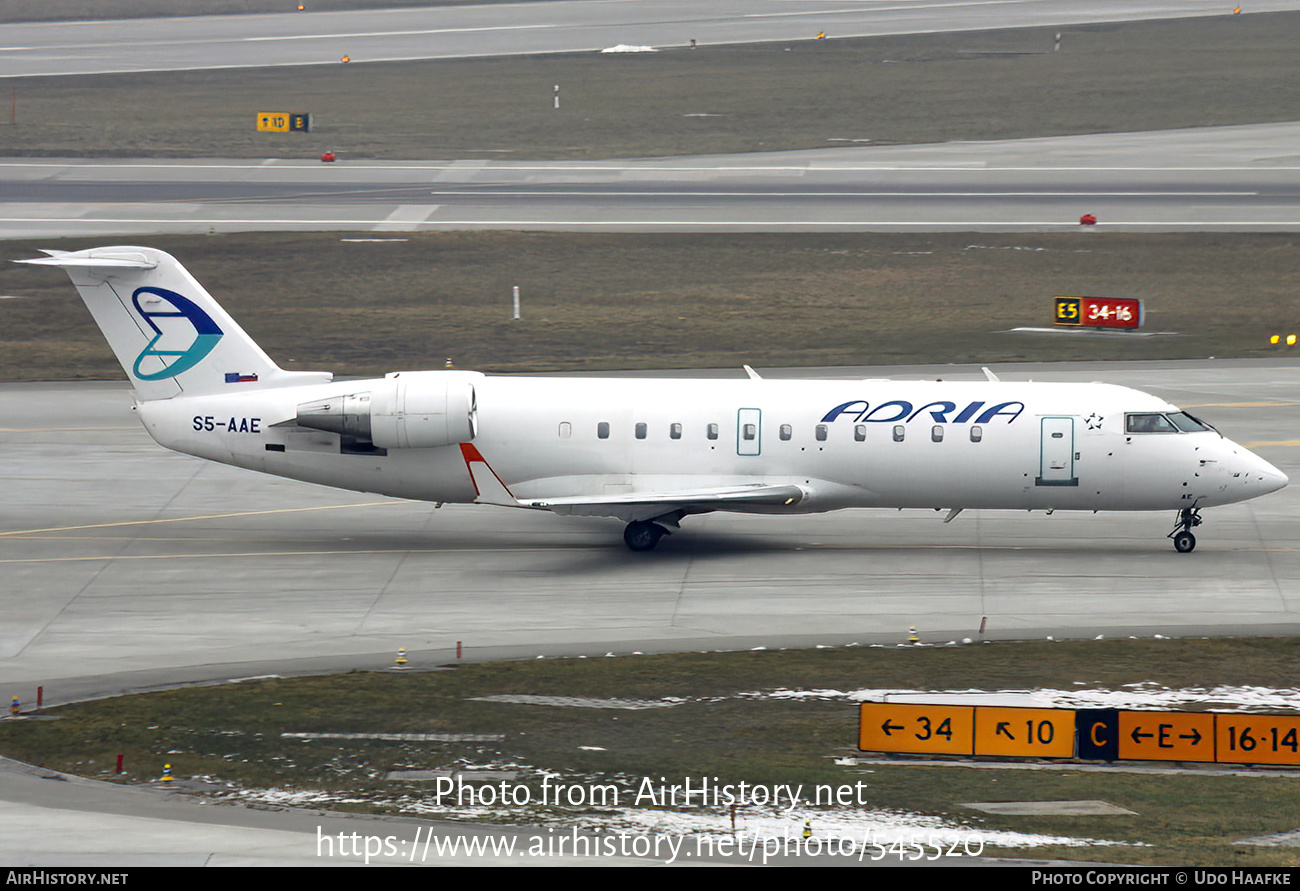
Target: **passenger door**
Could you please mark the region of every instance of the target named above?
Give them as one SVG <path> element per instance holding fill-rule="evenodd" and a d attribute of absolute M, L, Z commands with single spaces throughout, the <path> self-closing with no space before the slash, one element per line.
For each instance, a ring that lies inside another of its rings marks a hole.
<path fill-rule="evenodd" d="M 1039 474 L 1035 481 L 1037 486 L 1078 486 L 1078 480 L 1075 474 L 1075 444 L 1074 417 L 1043 417 L 1041 421 L 1040 464 Z"/>

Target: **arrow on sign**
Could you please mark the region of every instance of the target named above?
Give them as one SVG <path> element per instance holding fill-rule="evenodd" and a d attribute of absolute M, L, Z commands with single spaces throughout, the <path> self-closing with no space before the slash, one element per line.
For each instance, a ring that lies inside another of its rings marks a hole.
<path fill-rule="evenodd" d="M 905 729 L 905 725 L 892 725 L 889 719 L 887 718 L 884 724 L 880 725 L 886 736 L 891 736 L 893 730 L 901 730 Z"/>
<path fill-rule="evenodd" d="M 997 724 L 995 735 L 1004 735 L 1009 739 L 1014 740 L 1015 738 L 1009 730 L 1009 722 L 1002 721 Z"/>

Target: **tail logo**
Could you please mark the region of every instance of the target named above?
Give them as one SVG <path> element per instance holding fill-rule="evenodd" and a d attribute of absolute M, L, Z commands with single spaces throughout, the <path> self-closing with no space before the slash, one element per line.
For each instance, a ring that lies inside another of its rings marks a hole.
<path fill-rule="evenodd" d="M 174 377 L 192 368 L 208 355 L 224 334 L 208 314 L 191 300 L 173 291 L 156 287 L 140 287 L 133 292 L 132 301 L 135 309 L 154 332 L 154 336 L 136 358 L 132 369 L 134 376 L 143 381 L 156 381 Z"/>

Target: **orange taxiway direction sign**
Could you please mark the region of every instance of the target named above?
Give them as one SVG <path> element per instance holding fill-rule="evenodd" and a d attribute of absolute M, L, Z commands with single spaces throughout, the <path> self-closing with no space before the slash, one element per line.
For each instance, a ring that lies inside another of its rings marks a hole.
<path fill-rule="evenodd" d="M 979 707 L 977 711 L 975 733 L 975 754 L 1040 758 L 1069 758 L 1074 756 L 1075 714 L 1074 710 L 1026 708 Z"/>
<path fill-rule="evenodd" d="M 926 754 L 946 754 L 973 755 L 972 743 L 975 707 L 882 703 L 862 703 L 860 710 L 860 726 L 859 749 L 869 751 Z"/>
<path fill-rule="evenodd" d="M 1233 714 L 1218 714 L 1216 718 L 1215 728 L 1217 761 L 1221 763 L 1248 763 L 1300 765 L 1300 716 Z"/>
<path fill-rule="evenodd" d="M 1206 762 L 1215 762 L 1215 716 L 1207 713 L 1192 713 L 1121 711 L 1118 715 L 1118 757 L 1124 760 L 1164 760 Z"/>

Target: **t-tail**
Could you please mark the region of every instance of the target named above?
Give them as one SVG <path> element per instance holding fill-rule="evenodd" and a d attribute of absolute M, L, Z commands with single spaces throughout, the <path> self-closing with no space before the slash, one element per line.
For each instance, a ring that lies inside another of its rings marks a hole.
<path fill-rule="evenodd" d="M 278 367 L 173 256 L 159 250 L 144 247 L 116 246 L 74 252 L 46 251 L 47 257 L 16 262 L 64 268 L 69 275 L 142 401 L 231 392 L 241 388 L 263 388 L 327 382 L 333 377 L 329 372 L 290 372 Z"/>

